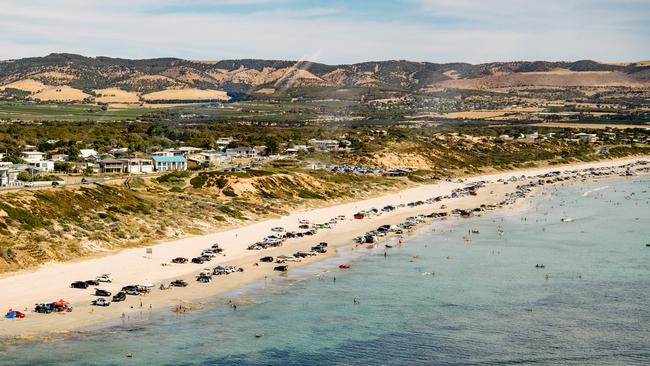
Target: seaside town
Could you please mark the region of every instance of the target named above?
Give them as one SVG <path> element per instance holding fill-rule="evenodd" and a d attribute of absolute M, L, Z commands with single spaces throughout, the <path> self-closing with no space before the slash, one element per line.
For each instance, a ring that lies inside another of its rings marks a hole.
<path fill-rule="evenodd" d="M 25 188 L 89 183 L 89 176 L 102 177 L 113 177 L 138 175 L 159 174 L 174 171 L 196 171 L 217 169 L 224 172 L 234 172 L 247 170 L 273 160 L 281 160 L 316 152 L 342 154 L 353 154 L 351 141 L 342 136 L 341 140 L 325 140 L 311 139 L 305 144 L 296 144 L 280 143 L 280 148 L 270 154 L 264 145 L 250 147 L 241 145 L 233 137 L 223 137 L 216 140 L 217 149 L 207 149 L 190 146 L 178 146 L 148 153 L 144 151 L 134 151 L 126 147 L 103 148 L 98 151 L 95 147 L 69 141 L 53 140 L 42 141 L 40 150 L 36 145 L 25 145 L 20 153 L 8 160 L 7 153 L 0 153 L 0 187 L 17 188 Z M 601 144 L 598 154 L 606 154 L 608 149 L 607 144 L 650 144 L 650 128 L 646 128 L 645 133 L 627 130 L 597 130 L 593 132 L 576 132 L 561 138 L 556 132 L 542 133 L 537 132 L 515 135 L 502 134 L 497 137 L 497 141 L 518 141 L 530 143 L 541 141 L 557 140 L 566 143 L 574 143 Z M 314 159 L 305 159 L 305 166 L 311 169 L 321 169 L 339 173 L 348 173 L 393 176 L 407 176 L 412 168 L 400 166 L 384 167 L 343 164 L 330 164 Z M 387 130 L 369 130 L 366 142 L 371 142 L 378 136 L 387 136 Z M 52 173 L 66 174 L 77 179 L 68 179 L 64 182 Z M 444 134 L 432 138 L 445 138 Z"/>

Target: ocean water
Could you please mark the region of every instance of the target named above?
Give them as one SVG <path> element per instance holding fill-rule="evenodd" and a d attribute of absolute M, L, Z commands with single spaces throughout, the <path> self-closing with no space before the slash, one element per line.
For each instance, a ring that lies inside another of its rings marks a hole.
<path fill-rule="evenodd" d="M 259 283 L 226 295 L 242 302 L 235 311 L 216 298 L 201 310 L 178 316 L 165 312 L 146 314 L 143 322 L 97 330 L 79 337 L 58 338 L 46 343 L 23 342 L 0 346 L 0 364 L 8 365 L 378 365 L 650 365 L 650 249 L 644 245 L 650 242 L 650 179 L 638 178 L 546 189 L 523 208 L 490 213 L 479 218 L 438 221 L 417 231 L 403 246 L 387 250 L 361 250 L 291 271 L 288 277 Z M 351 263 L 351 270 L 338 270 L 337 263 Z M 569 216 L 575 220 L 565 224 L 559 219 Z"/>

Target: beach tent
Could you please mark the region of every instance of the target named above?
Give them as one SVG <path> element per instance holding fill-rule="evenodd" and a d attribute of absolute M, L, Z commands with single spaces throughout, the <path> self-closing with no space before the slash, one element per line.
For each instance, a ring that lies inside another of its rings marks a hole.
<path fill-rule="evenodd" d="M 70 303 L 62 299 L 58 300 L 59 301 L 54 302 L 54 306 L 59 307 L 64 307 L 70 304 Z"/>

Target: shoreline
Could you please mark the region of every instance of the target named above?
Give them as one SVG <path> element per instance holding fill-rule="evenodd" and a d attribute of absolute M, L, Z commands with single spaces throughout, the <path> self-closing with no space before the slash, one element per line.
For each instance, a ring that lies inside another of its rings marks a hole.
<path fill-rule="evenodd" d="M 152 245 L 153 253 L 146 259 L 144 247 L 123 250 L 113 255 L 79 261 L 60 263 L 44 266 L 27 273 L 16 273 L 0 279 L 0 293 L 11 294 L 0 299 L 1 307 L 13 308 L 21 311 L 34 303 L 54 301 L 62 298 L 72 302 L 75 311 L 64 314 L 38 314 L 27 311 L 27 319 L 1 319 L 0 337 L 32 336 L 45 334 L 62 333 L 88 328 L 93 325 L 119 322 L 122 313 L 130 315 L 150 308 L 154 310 L 173 309 L 175 305 L 205 299 L 250 285 L 265 278 L 274 277 L 279 273 L 273 271 L 274 264 L 261 263 L 255 266 L 260 256 L 274 256 L 307 250 L 314 244 L 323 241 L 330 243 L 327 254 L 309 258 L 299 263 L 288 263 L 290 269 L 338 256 L 337 251 L 350 247 L 354 237 L 384 224 L 398 224 L 408 217 L 438 211 L 441 204 L 449 206 L 444 211 L 477 207 L 481 204 L 496 204 L 515 189 L 515 184 L 504 185 L 496 180 L 524 174 L 530 176 L 547 172 L 625 165 L 648 157 L 630 158 L 550 167 L 525 169 L 463 178 L 464 181 L 493 180 L 480 190 L 478 196 L 469 196 L 413 207 L 407 207 L 369 219 L 357 220 L 348 218 L 356 211 L 398 203 L 406 203 L 449 194 L 453 189 L 465 187 L 465 183 L 443 181 L 432 185 L 423 185 L 372 198 L 297 212 L 275 219 L 271 219 L 211 234 L 193 237 Z M 80 290 L 67 288 L 71 280 L 85 280 L 109 271 L 115 282 L 98 286 L 116 293 L 123 285 L 149 282 L 156 285 L 152 293 L 145 296 L 129 296 L 126 301 L 113 304 L 107 308 L 97 308 L 89 305 L 92 289 Z M 322 229 L 314 236 L 288 240 L 283 246 L 264 250 L 247 250 L 248 245 L 271 233 L 270 228 L 283 225 L 289 231 L 297 229 L 299 218 L 306 218 L 313 222 L 323 222 L 344 213 L 347 218 L 332 229 Z M 161 266 L 175 256 L 192 257 L 215 242 L 220 243 L 227 255 L 202 265 L 188 264 Z M 202 284 L 194 281 L 194 275 L 203 269 L 217 264 L 244 267 L 246 272 L 217 277 L 212 283 Z M 189 287 L 162 291 L 157 290 L 158 285 L 180 277 L 190 283 Z M 504 208 L 512 209 L 529 201 L 533 194 Z M 30 291 L 24 291 L 25 284 L 39 284 Z M 581 182 L 576 179 L 562 183 Z M 493 212 L 505 212 L 503 208 Z"/>

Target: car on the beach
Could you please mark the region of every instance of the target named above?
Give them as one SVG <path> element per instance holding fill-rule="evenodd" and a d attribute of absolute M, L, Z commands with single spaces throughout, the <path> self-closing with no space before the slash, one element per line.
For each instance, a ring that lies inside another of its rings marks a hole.
<path fill-rule="evenodd" d="M 274 267 L 275 272 L 276 271 L 285 272 L 288 270 L 288 265 L 282 265 Z"/>
<path fill-rule="evenodd" d="M 192 258 L 191 262 L 197 264 L 202 264 L 206 261 L 201 257 L 194 257 L 196 258 Z"/>
<path fill-rule="evenodd" d="M 48 314 L 53 312 L 53 307 L 48 304 L 40 303 L 42 304 L 35 304 L 34 312 Z"/>
<path fill-rule="evenodd" d="M 121 291 L 114 295 L 112 301 L 115 302 L 120 302 L 126 300 L 126 293 L 123 291 Z"/>
<path fill-rule="evenodd" d="M 271 256 L 267 256 L 260 258 L 260 262 L 266 262 L 268 263 L 273 262 L 274 258 Z"/>
<path fill-rule="evenodd" d="M 275 227 L 271 229 L 271 231 L 276 232 L 283 232 L 286 230 L 282 227 Z"/>
<path fill-rule="evenodd" d="M 71 283 L 70 287 L 73 288 L 84 289 L 88 288 L 89 284 L 85 281 L 77 281 L 72 283 Z"/>
<path fill-rule="evenodd" d="M 301 224 L 300 226 L 299 224 L 299 229 L 308 229 L 311 227 L 307 224 Z"/>
<path fill-rule="evenodd" d="M 107 283 L 111 283 L 112 281 L 112 279 L 109 274 L 102 274 L 96 278 L 97 281 Z"/>
<path fill-rule="evenodd" d="M 101 296 L 108 297 L 112 295 L 112 293 L 106 290 L 96 288 L 95 291 L 95 296 Z"/>
<path fill-rule="evenodd" d="M 176 287 L 187 287 L 188 285 L 188 283 L 186 281 L 182 280 L 175 280 L 171 282 L 170 285 Z"/>
<path fill-rule="evenodd" d="M 140 295 L 140 291 L 141 292 L 139 287 L 134 285 L 127 285 L 129 286 L 124 286 L 122 289 L 126 294 L 131 295 Z"/>
<path fill-rule="evenodd" d="M 97 280 L 86 280 L 85 283 L 89 286 L 97 286 L 99 285 L 99 281 Z"/>
<path fill-rule="evenodd" d="M 183 264 L 188 262 L 188 259 L 183 257 L 179 257 L 172 259 L 171 263 Z"/>
<path fill-rule="evenodd" d="M 198 276 L 197 277 L 197 281 L 203 283 L 208 283 L 212 281 L 211 276 L 200 275 Z"/>
<path fill-rule="evenodd" d="M 110 305 L 110 301 L 109 301 L 104 298 L 98 298 L 100 299 L 93 300 L 91 303 L 92 305 L 97 306 L 103 306 L 105 307 Z"/>

